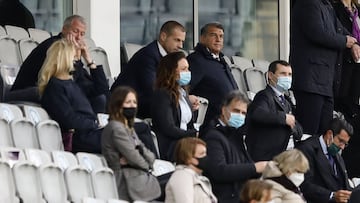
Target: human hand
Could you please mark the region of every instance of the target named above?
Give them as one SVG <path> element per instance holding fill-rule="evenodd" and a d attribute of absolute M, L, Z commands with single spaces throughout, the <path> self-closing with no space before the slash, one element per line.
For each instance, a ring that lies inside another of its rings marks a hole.
<path fill-rule="evenodd" d="M 352 37 L 353 36 L 346 35 L 346 47 L 348 48 L 352 48 L 353 45 L 357 42 L 356 38 Z"/>
<path fill-rule="evenodd" d="M 193 111 L 198 110 L 200 105 L 199 98 L 197 96 L 193 95 L 189 95 L 189 99 L 191 104 L 192 104 L 192 109 Z"/>
<path fill-rule="evenodd" d="M 295 126 L 296 122 L 294 115 L 290 114 L 286 114 L 286 124 L 291 127 L 292 130 Z"/>
<path fill-rule="evenodd" d="M 123 166 L 128 164 L 128 163 L 125 157 L 121 157 L 120 160 L 120 165 Z"/>
<path fill-rule="evenodd" d="M 336 202 L 339 203 L 347 203 L 350 198 L 351 192 L 352 191 L 344 190 L 339 190 L 335 192 L 334 193 L 334 197 Z"/>
<path fill-rule="evenodd" d="M 260 161 L 255 163 L 256 172 L 258 173 L 262 173 L 264 170 L 268 162 L 269 161 Z"/>
<path fill-rule="evenodd" d="M 360 46 L 357 44 L 355 44 L 351 47 L 351 51 L 354 61 L 357 62 L 360 60 Z"/>

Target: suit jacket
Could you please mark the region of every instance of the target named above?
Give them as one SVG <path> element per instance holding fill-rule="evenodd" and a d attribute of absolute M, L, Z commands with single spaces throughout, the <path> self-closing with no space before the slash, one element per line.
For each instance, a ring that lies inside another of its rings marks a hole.
<path fill-rule="evenodd" d="M 260 175 L 256 171 L 255 165 L 248 154 L 243 143 L 243 127 L 236 129 L 232 127 L 222 126 L 217 119 L 209 122 L 209 130 L 203 134 L 203 138 L 207 144 L 207 150 L 208 164 L 203 174 L 208 177 L 213 187 L 213 192 L 218 199 L 219 203 L 239 203 L 239 192 L 244 182 L 252 178 L 256 178 Z"/>
<path fill-rule="evenodd" d="M 265 89 L 257 93 L 253 101 L 248 108 L 246 119 L 246 124 L 248 127 L 248 132 L 246 138 L 246 143 L 247 143 L 249 152 L 254 161 L 263 160 L 271 160 L 276 155 L 287 149 L 286 148 L 291 134 L 295 140 L 300 140 L 302 135 L 302 128 L 298 122 L 292 130 L 287 124 L 286 126 L 286 114 L 292 112 L 291 105 L 286 99 L 283 106 L 272 88 L 268 85 Z"/>
<path fill-rule="evenodd" d="M 124 124 L 118 121 L 111 120 L 108 124 L 104 129 L 102 133 L 101 142 L 102 148 L 102 152 L 109 166 L 114 172 L 118 190 L 119 198 L 126 200 L 130 200 L 127 190 L 126 184 L 124 184 L 124 179 L 121 168 L 120 161 L 119 161 L 121 157 L 125 157 L 129 165 L 135 168 L 140 168 L 145 170 L 149 170 L 151 168 L 155 158 L 154 154 L 145 147 L 138 137 L 134 130 L 126 128 Z"/>
<path fill-rule="evenodd" d="M 296 2 L 292 10 L 291 23 L 290 62 L 293 69 L 293 81 L 292 88 L 297 91 L 303 91 L 333 97 L 333 85 L 335 72 L 342 68 L 339 59 L 341 60 L 340 52 L 346 48 L 346 34 L 349 34 L 337 20 L 334 10 L 328 0 L 302 0 Z"/>
<path fill-rule="evenodd" d="M 153 125 L 153 129 L 157 136 L 159 144 L 160 156 L 163 159 L 172 161 L 175 145 L 178 140 L 185 137 L 196 136 L 196 131 L 194 128 L 192 119 L 188 124 L 187 130 L 180 129 L 181 115 L 181 111 L 180 106 L 177 107 L 175 103 L 172 99 L 170 94 L 167 90 L 163 89 L 156 89 L 154 93 L 151 108 L 152 121 Z M 190 109 L 191 108 L 190 101 L 188 101 Z"/>
<path fill-rule="evenodd" d="M 309 162 L 310 166 L 310 170 L 305 174 L 305 180 L 301 186 L 301 189 L 308 203 L 312 203 L 329 202 L 329 198 L 331 193 L 341 189 L 350 190 L 346 168 L 342 157 L 338 154 L 334 157 L 338 173 L 338 176 L 335 175 L 334 171 L 330 165 L 327 157 L 322 150 L 318 136 L 313 136 L 315 137 L 310 138 L 299 145 L 298 149 L 302 151 L 307 158 Z"/>
<path fill-rule="evenodd" d="M 206 47 L 201 44 L 197 44 L 195 51 L 187 57 L 192 76 L 190 84 L 190 93 L 196 95 L 203 97 L 209 100 L 209 104 L 204 121 L 204 125 L 214 118 L 220 114 L 220 107 L 222 100 L 229 92 L 233 90 L 238 89 L 237 85 L 232 75 L 229 67 L 223 58 L 223 54 L 220 52 L 220 61 L 213 58 L 211 54 Z"/>
<path fill-rule="evenodd" d="M 137 116 L 140 118 L 149 118 L 151 115 L 150 110 L 151 100 L 153 93 L 153 89 L 156 76 L 156 71 L 158 67 L 159 62 L 162 56 L 161 55 L 156 40 L 155 40 L 135 53 L 128 63 L 121 72 L 111 88 L 112 92 L 117 86 L 124 85 L 129 86 L 135 89 L 138 95 L 138 102 L 139 100 L 138 108 L 138 112 Z"/>

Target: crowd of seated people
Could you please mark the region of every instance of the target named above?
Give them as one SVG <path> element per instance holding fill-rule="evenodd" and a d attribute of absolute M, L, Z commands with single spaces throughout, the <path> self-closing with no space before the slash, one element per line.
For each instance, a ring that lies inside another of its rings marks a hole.
<path fill-rule="evenodd" d="M 275 61 L 269 65 L 268 86 L 256 95 L 252 103 L 239 91 L 230 69 L 222 55 L 224 29 L 217 23 L 208 23 L 201 29 L 200 40 L 193 53 L 187 57 L 180 50 L 185 32 L 180 26 L 176 27 L 179 37 L 171 32 L 162 31 L 156 44 L 160 54 L 158 64 L 151 74 L 156 73 L 152 90 L 151 105 L 147 110 L 152 120 L 152 128 L 158 137 L 160 154 L 158 158 L 173 161 L 177 166 L 167 183 L 165 202 L 217 202 L 221 203 L 265 201 L 302 203 L 337 202 L 356 202 L 359 189 L 349 185 L 345 164 L 340 152 L 344 151 L 354 133 L 353 125 L 357 133 L 357 127 L 353 119 L 351 125 L 343 118 L 328 119 L 328 112 L 334 97 L 334 93 L 316 95 L 307 85 L 299 83 L 299 78 L 317 73 L 300 72 L 297 63 L 292 70 L 292 65 L 284 61 Z M 72 153 L 83 151 L 103 154 L 115 174 L 119 197 L 125 200 L 132 201 L 136 199 L 128 180 L 136 173 L 148 178 L 157 153 L 149 150 L 138 136 L 134 124 L 138 106 L 137 92 L 131 87 L 113 87 L 111 95 L 101 64 L 95 64 L 82 39 L 86 27 L 82 17 L 73 16 L 65 20 L 62 33 L 46 41 L 30 54 L 28 60 L 35 56 L 42 56 L 33 58 L 39 66 L 34 69 L 24 69 L 26 60 L 21 68 L 13 89 L 23 82 L 21 78 L 28 71 L 38 75 L 28 86 L 37 88 L 42 106 L 54 120 L 58 122 L 64 135 L 71 136 Z M 293 109 L 289 99 L 283 96 L 294 85 L 296 92 L 295 96 L 299 99 L 301 109 L 308 105 L 304 98 L 327 102 L 318 105 L 325 109 L 324 114 L 320 114 L 315 127 L 307 123 L 312 120 L 303 113 L 297 121 L 299 109 Z M 198 133 L 193 124 L 198 106 L 196 95 L 209 99 L 209 105 L 204 124 Z M 356 59 L 356 39 L 349 36 L 360 33 L 359 29 L 353 33 L 338 34 L 338 39 L 344 39 L 344 44 L 333 49 L 347 48 L 355 53 L 352 60 Z M 108 105 L 109 122 L 105 127 L 98 124 L 97 112 L 104 112 Z M 260 197 L 244 197 L 250 193 L 253 185 L 259 184 L 265 186 Z M 174 40 L 181 44 L 172 50 L 166 50 L 161 40 Z M 324 6 L 322 2 L 296 1 L 293 6 L 296 11 L 300 10 L 299 5 L 317 5 Z M 302 123 L 305 123 L 304 131 L 311 134 L 312 138 L 302 141 Z M 339 104 L 347 97 L 356 97 L 350 93 L 342 97 L 336 97 Z M 83 70 L 82 56 L 90 70 L 90 74 Z M 194 187 L 179 188 L 179 184 L 184 185 L 190 184 Z M 260 178 L 265 180 L 258 182 L 247 181 Z M 123 173 L 130 168 L 138 172 Z M 352 4 L 353 12 L 357 11 L 356 4 Z M 302 21 L 295 17 L 294 21 L 300 24 Z M 161 194 L 153 196 L 149 201 L 157 198 Z M 150 56 L 144 55 L 140 60 Z M 321 7 L 329 13 L 329 9 Z M 343 82 L 345 76 L 341 75 Z"/>

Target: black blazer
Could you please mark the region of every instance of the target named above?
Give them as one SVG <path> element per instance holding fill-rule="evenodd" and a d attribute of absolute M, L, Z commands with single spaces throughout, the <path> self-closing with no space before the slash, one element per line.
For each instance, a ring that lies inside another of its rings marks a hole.
<path fill-rule="evenodd" d="M 207 144 L 207 150 L 208 164 L 203 174 L 210 179 L 214 193 L 218 199 L 219 203 L 239 203 L 239 193 L 244 182 L 252 178 L 256 178 L 260 175 L 256 173 L 256 169 L 254 164 L 247 152 L 243 142 L 243 127 L 236 129 L 232 127 L 222 126 L 217 119 L 215 119 L 209 123 L 209 130 L 203 134 L 203 138 Z"/>
<path fill-rule="evenodd" d="M 337 166 L 338 172 L 338 177 L 336 177 L 325 154 L 323 153 L 318 136 L 315 136 L 305 141 L 300 144 L 297 148 L 302 151 L 307 158 L 309 162 L 310 166 L 310 170 L 305 174 L 305 180 L 301 186 L 301 190 L 303 193 L 308 203 L 316 203 L 329 202 L 330 193 L 341 189 L 351 190 L 348 181 L 348 177 L 344 162 L 341 156 L 338 153 L 335 157 L 335 161 Z"/>
<path fill-rule="evenodd" d="M 184 130 L 180 128 L 181 117 L 181 113 L 180 106 L 177 107 L 175 103 L 171 98 L 170 94 L 167 90 L 163 89 L 156 89 L 154 92 L 153 98 L 151 106 L 151 113 L 152 117 L 153 129 L 157 136 L 159 144 L 160 157 L 163 159 L 172 161 L 174 157 L 173 156 L 175 146 L 177 141 L 182 138 L 196 135 L 196 131 L 194 128 L 192 119 L 188 124 L 188 130 Z M 191 109 L 190 101 L 188 101 L 189 106 Z"/>
<path fill-rule="evenodd" d="M 292 88 L 297 91 L 303 91 L 333 97 L 333 85 L 335 72 L 341 68 L 341 53 L 346 47 L 346 34 L 349 34 L 345 28 L 337 21 L 335 13 L 331 5 L 328 0 L 302 0 L 296 2 L 292 9 L 291 22 L 290 62 L 293 69 L 293 81 Z"/>
<path fill-rule="evenodd" d="M 296 122 L 296 126 L 292 129 L 286 124 L 286 114 L 292 111 L 291 105 L 286 99 L 284 107 L 281 103 L 272 88 L 268 85 L 265 89 L 257 93 L 253 101 L 249 106 L 246 118 L 246 124 L 248 127 L 248 133 L 246 137 L 246 141 L 249 152 L 254 161 L 265 160 L 271 160 L 276 155 L 287 149 L 286 148 L 291 134 L 295 140 L 300 140 L 302 135 L 302 128 L 298 122 Z"/>
<path fill-rule="evenodd" d="M 238 89 L 237 85 L 232 75 L 229 67 L 223 58 L 223 54 L 221 52 L 220 56 L 221 60 L 219 61 L 213 58 L 211 54 L 206 47 L 201 44 L 197 44 L 195 51 L 187 57 L 192 76 L 190 84 L 190 92 L 191 94 L 200 96 L 208 99 L 209 103 L 204 122 L 204 125 L 214 118 L 220 114 L 220 106 L 223 99 L 229 92 L 233 90 Z"/>
<path fill-rule="evenodd" d="M 162 56 L 161 55 L 156 40 L 155 40 L 135 53 L 128 63 L 123 69 L 112 86 L 110 91 L 112 91 L 118 86 L 123 85 L 130 86 L 136 90 L 138 97 L 138 111 L 137 116 L 140 118 L 148 118 L 151 116 L 150 111 L 151 100 L 153 93 L 153 89 L 156 76 L 156 71 L 158 67 L 159 62 Z"/>

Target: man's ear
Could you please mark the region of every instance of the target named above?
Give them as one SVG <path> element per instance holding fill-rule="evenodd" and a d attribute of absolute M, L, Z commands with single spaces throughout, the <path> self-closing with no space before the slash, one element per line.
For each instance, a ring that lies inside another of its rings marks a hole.
<path fill-rule="evenodd" d="M 331 144 L 331 140 L 333 139 L 333 134 L 332 130 L 327 130 L 325 134 L 324 133 L 325 142 L 327 145 Z"/>
<path fill-rule="evenodd" d="M 158 39 L 162 42 L 164 42 L 167 37 L 167 34 L 165 32 L 161 32 L 160 35 L 160 39 Z"/>

